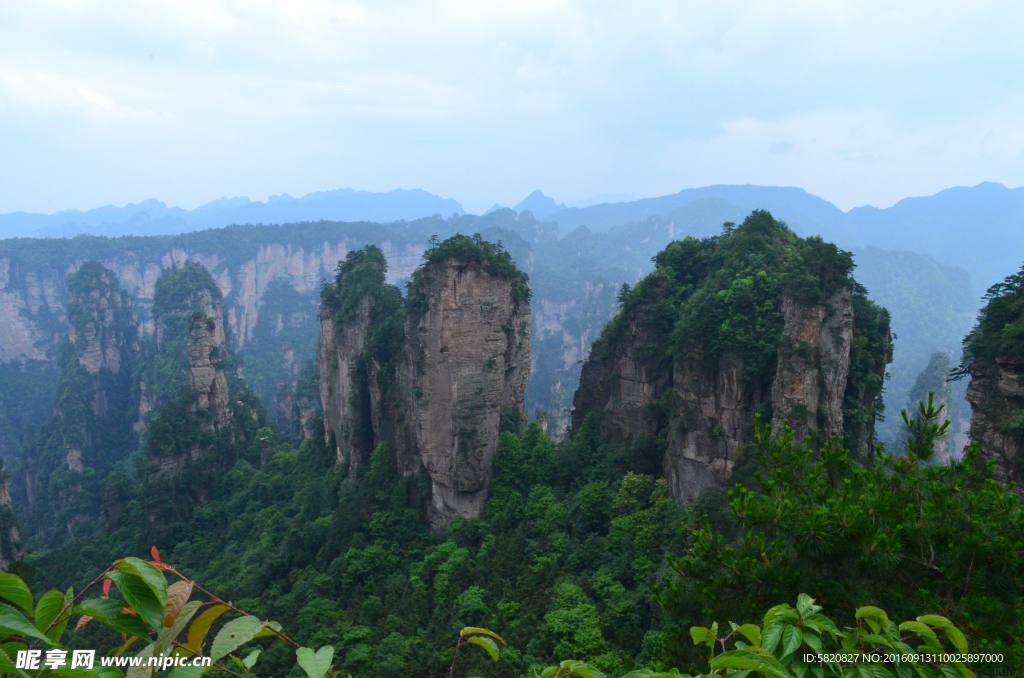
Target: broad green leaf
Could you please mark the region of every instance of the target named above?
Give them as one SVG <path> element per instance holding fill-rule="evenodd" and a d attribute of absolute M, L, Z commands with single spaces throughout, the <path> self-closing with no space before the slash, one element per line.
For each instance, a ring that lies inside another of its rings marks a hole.
<path fill-rule="evenodd" d="M 559 670 L 559 666 L 551 666 L 544 669 L 540 674 L 540 678 L 552 678 L 556 675 Z"/>
<path fill-rule="evenodd" d="M 803 635 L 799 628 L 788 625 L 784 631 L 782 639 L 783 645 L 782 657 L 786 657 L 800 647 L 803 641 Z"/>
<path fill-rule="evenodd" d="M 165 575 L 150 563 L 135 557 L 129 557 L 115 563 L 116 569 L 120 572 L 138 576 L 149 587 L 160 604 L 161 609 L 165 608 L 167 601 L 167 585 Z"/>
<path fill-rule="evenodd" d="M 856 619 L 869 618 L 873 618 L 888 621 L 888 618 L 885 612 L 880 608 L 872 606 L 865 606 L 858 608 L 855 617 Z"/>
<path fill-rule="evenodd" d="M 810 610 L 814 603 L 813 599 L 805 593 L 802 593 L 798 595 L 797 609 L 802 616 L 807 614 Z"/>
<path fill-rule="evenodd" d="M 315 652 L 310 648 L 300 648 L 296 650 L 297 663 L 306 673 L 309 678 L 323 678 L 326 673 L 330 670 L 334 651 L 332 646 L 324 646 Z"/>
<path fill-rule="evenodd" d="M 487 629 L 476 627 L 464 627 L 460 633 L 460 637 L 465 637 L 466 635 L 477 634 L 487 635 L 499 641 L 504 645 L 508 644 L 496 633 Z"/>
<path fill-rule="evenodd" d="M 24 670 L 16 668 L 15 664 L 7 653 L 0 648 L 0 673 L 20 676 L 23 678 L 27 678 L 27 675 Z"/>
<path fill-rule="evenodd" d="M 33 599 L 32 594 L 25 583 L 20 578 L 15 575 L 7 573 L 0 573 L 0 596 L 23 609 L 31 615 L 33 611 Z"/>
<path fill-rule="evenodd" d="M 98 676 L 101 678 L 125 678 L 124 673 L 119 669 L 115 667 L 103 667 L 99 661 L 97 661 L 92 670 L 93 677 Z"/>
<path fill-rule="evenodd" d="M 205 672 L 212 669 L 214 667 L 188 666 L 175 668 L 169 675 L 168 678 L 197 678 Z"/>
<path fill-rule="evenodd" d="M 262 627 L 262 622 L 256 617 L 247 615 L 228 622 L 220 631 L 214 640 L 210 654 L 214 662 L 234 651 L 239 647 L 253 639 Z"/>
<path fill-rule="evenodd" d="M 638 669 L 640 670 L 635 670 L 624 675 L 620 678 L 652 678 L 652 676 L 660 675 L 662 674 L 656 674 L 648 669 Z"/>
<path fill-rule="evenodd" d="M 782 636 L 784 625 L 780 622 L 775 622 L 766 627 L 763 633 L 761 647 L 768 652 L 774 652 L 775 648 Z"/>
<path fill-rule="evenodd" d="M 705 627 L 691 627 L 690 632 L 694 645 L 699 645 L 705 642 L 708 637 L 708 629 Z"/>
<path fill-rule="evenodd" d="M 909 621 L 899 624 L 899 630 L 910 631 L 916 634 L 923 639 L 929 640 L 933 643 L 937 644 L 938 642 L 936 635 L 933 630 L 923 623 L 916 621 Z"/>
<path fill-rule="evenodd" d="M 968 649 L 968 643 L 963 633 L 954 625 L 951 624 L 944 629 L 945 635 L 958 651 L 962 653 L 967 653 Z"/>
<path fill-rule="evenodd" d="M 953 664 L 960 673 L 963 678 L 976 678 L 976 674 L 964 664 L 957 662 Z"/>
<path fill-rule="evenodd" d="M 923 615 L 917 618 L 918 621 L 934 628 L 946 628 L 952 625 L 952 622 L 947 618 L 939 615 L 927 614 L 928 615 Z"/>
<path fill-rule="evenodd" d="M 803 633 L 803 639 L 804 643 L 818 654 L 823 654 L 823 647 L 819 637 L 811 633 Z"/>
<path fill-rule="evenodd" d="M 219 604 L 211 607 L 204 611 L 195 621 L 190 628 L 188 633 L 186 646 L 197 654 L 201 651 L 201 646 L 205 637 L 213 623 L 221 616 L 230 609 L 227 605 Z"/>
<path fill-rule="evenodd" d="M 791 609 L 789 605 L 785 604 L 781 604 L 773 607 L 766 612 L 763 622 L 763 627 L 766 628 L 778 619 L 781 614 Z"/>
<path fill-rule="evenodd" d="M 115 583 L 125 600 L 145 622 L 155 629 L 161 629 L 163 625 L 165 601 L 161 602 L 153 592 L 152 588 L 139 576 L 118 571 L 110 573 L 106 576 Z"/>
<path fill-rule="evenodd" d="M 51 643 L 50 639 L 43 634 L 19 612 L 14 608 L 5 604 L 0 604 L 0 632 L 7 636 L 19 636 L 36 638 Z"/>
<path fill-rule="evenodd" d="M 139 636 L 135 636 L 128 639 L 114 654 L 115 657 L 119 657 L 130 647 L 141 638 Z"/>
<path fill-rule="evenodd" d="M 734 630 L 747 638 L 754 647 L 759 647 L 761 642 L 761 633 L 760 628 L 753 624 L 745 624 Z"/>
<path fill-rule="evenodd" d="M 280 623 L 272 621 L 268 621 L 264 623 L 263 629 L 254 637 L 256 638 L 276 636 L 279 636 L 282 627 Z"/>
<path fill-rule="evenodd" d="M 167 587 L 166 592 L 166 598 L 164 622 L 163 626 L 166 628 L 172 627 L 179 614 L 191 595 L 193 584 L 191 581 L 179 581 Z"/>
<path fill-rule="evenodd" d="M 255 664 L 261 652 L 261 649 L 255 649 L 248 655 L 243 659 L 243 664 L 247 669 L 251 669 Z"/>
<path fill-rule="evenodd" d="M 569 675 L 579 676 L 581 678 L 606 678 L 604 674 L 596 668 L 581 662 L 573 667 L 572 671 Z"/>
<path fill-rule="evenodd" d="M 766 661 L 766 658 L 750 651 L 742 650 L 734 650 L 720 655 L 711 660 L 712 669 L 734 669 L 759 672 L 767 676 L 772 676 L 776 678 L 789 678 L 787 672 L 779 666 L 774 666 Z"/>
<path fill-rule="evenodd" d="M 57 618 L 65 604 L 65 599 L 64 595 L 58 591 L 52 590 L 43 595 L 40 599 L 37 605 L 34 616 L 36 628 L 41 632 L 46 632 L 50 626 Z"/>
<path fill-rule="evenodd" d="M 148 661 L 143 661 L 141 666 L 134 666 L 129 668 L 127 672 L 127 678 L 148 678 L 153 675 L 156 667 L 148 667 Z M 149 659 L 147 658 L 154 656 L 155 645 L 151 643 L 134 656 Z"/>
<path fill-rule="evenodd" d="M 836 639 L 842 634 L 831 620 L 823 615 L 818 613 L 811 615 L 804 621 L 811 621 L 830 632 L 833 638 Z"/>
<path fill-rule="evenodd" d="M 184 605 L 171 628 L 165 629 L 161 634 L 161 639 L 165 641 L 169 646 L 173 644 L 192 618 L 202 605 L 202 601 L 191 601 Z"/>
<path fill-rule="evenodd" d="M 96 621 L 116 630 L 120 633 L 132 636 L 146 635 L 148 631 L 143 621 L 137 616 L 125 614 L 121 612 L 123 605 L 120 601 L 109 599 L 93 598 L 82 602 L 73 609 L 73 614 L 90 616 Z"/>
<path fill-rule="evenodd" d="M 467 643 L 471 643 L 480 646 L 491 656 L 492 660 L 497 661 L 498 659 L 498 647 L 496 642 L 488 637 L 474 636 L 467 639 Z"/>

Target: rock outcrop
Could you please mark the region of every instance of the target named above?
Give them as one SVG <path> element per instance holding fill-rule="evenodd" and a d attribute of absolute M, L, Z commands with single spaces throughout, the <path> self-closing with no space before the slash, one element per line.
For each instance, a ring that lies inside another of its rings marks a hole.
<path fill-rule="evenodd" d="M 455 236 L 427 254 L 427 261 L 415 274 L 407 303 L 385 280 L 386 263 L 380 250 L 372 247 L 351 254 L 339 269 L 336 285 L 324 289 L 319 357 L 320 387 L 327 441 L 353 474 L 377 445 L 387 444 L 400 475 L 407 477 L 424 471 L 430 478 L 432 491 L 426 518 L 431 529 L 441 530 L 453 517 L 478 518 L 489 495 L 492 466 L 503 417 L 524 421 L 525 390 L 530 376 L 531 323 L 527 280 L 502 249 L 478 238 Z"/>
<path fill-rule="evenodd" d="M 1021 486 L 1024 479 L 1024 427 L 1013 425 L 1024 418 L 1024 362 L 1007 357 L 1000 357 L 995 360 L 975 359 L 970 366 L 971 381 L 967 390 L 967 398 L 972 407 L 970 438 L 979 448 L 984 456 L 994 462 L 995 479 L 1004 484 L 1017 483 L 1018 493 L 1022 493 Z"/>
<path fill-rule="evenodd" d="M 201 302 L 202 310 L 195 312 L 190 320 L 188 344 L 189 358 L 188 381 L 196 396 L 195 409 L 209 414 L 208 426 L 217 429 L 223 429 L 229 422 L 231 416 L 227 383 L 223 363 L 220 358 L 221 352 L 226 350 L 223 327 L 223 316 L 221 304 L 207 293 L 202 296 Z"/>
<path fill-rule="evenodd" d="M 10 492 L 10 479 L 0 460 L 0 571 L 7 571 L 12 563 L 25 556 L 26 549 L 22 540 Z"/>
<path fill-rule="evenodd" d="M 587 415 L 599 414 L 603 436 L 615 444 L 636 449 L 655 442 L 663 448 L 663 471 L 676 502 L 693 502 L 704 489 L 724 487 L 753 437 L 757 417 L 778 432 L 786 421 L 800 441 L 809 436 L 820 443 L 832 436 L 846 436 L 848 446 L 860 454 L 869 454 L 875 403 L 880 393 L 885 364 L 891 359 L 887 314 L 864 298 L 863 291 L 847 278 L 853 263 L 836 250 L 817 252 L 826 246 L 818 241 L 801 241 L 764 213 L 755 212 L 732 236 L 674 243 L 657 257 L 657 269 L 626 296 L 623 308 L 596 343 L 583 367 L 573 415 L 573 433 L 579 432 Z M 806 247 L 815 258 L 835 261 L 835 270 L 818 274 L 818 288 L 793 289 L 786 281 L 806 278 L 806 272 L 783 260 L 777 269 L 751 274 L 750 262 L 770 258 L 772 251 L 799 250 Z"/>
<path fill-rule="evenodd" d="M 434 530 L 442 529 L 454 517 L 475 518 L 481 515 L 487 499 L 503 413 L 524 420 L 525 393 L 530 374 L 531 323 L 529 302 L 514 300 L 510 280 L 488 273 L 482 265 L 450 259 L 429 263 L 422 271 L 422 293 L 428 308 L 408 312 L 405 328 L 406 345 L 405 360 L 398 365 L 396 383 L 400 401 L 394 419 L 406 425 L 405 435 L 396 435 L 396 453 L 400 470 L 407 475 L 423 466 L 431 479 L 432 490 L 428 524 Z"/>
<path fill-rule="evenodd" d="M 321 308 L 321 333 L 318 349 L 318 358 L 320 369 L 319 391 L 324 414 L 325 441 L 335 452 L 338 463 L 349 464 L 351 474 L 367 460 L 374 446 L 372 423 L 369 419 L 372 407 L 366 387 L 367 378 L 364 354 L 367 335 L 370 329 L 370 296 L 359 301 L 351 317 L 335 319 L 335 310 L 325 303 Z"/>
<path fill-rule="evenodd" d="M 101 490 L 104 479 L 114 465 L 137 448 L 138 438 L 131 426 L 138 407 L 134 381 L 139 353 L 137 328 L 131 299 L 112 272 L 95 262 L 86 262 L 68 278 L 67 336 L 60 346 L 60 370 L 53 413 L 27 445 L 16 476 L 23 481 L 19 491 L 25 502 L 27 523 L 54 543 L 90 527 L 101 514 Z"/>
<path fill-rule="evenodd" d="M 245 384 L 232 366 L 234 358 L 223 316 L 223 302 L 220 290 L 206 268 L 191 262 L 164 275 L 157 283 L 153 312 L 158 347 L 146 366 L 147 399 L 154 408 L 145 445 L 140 498 L 151 538 L 161 539 L 172 526 L 188 519 L 194 506 L 208 503 L 224 474 L 242 455 L 250 453 L 259 428 L 267 425 L 265 413 L 245 389 Z M 128 493 L 109 491 L 106 518 L 115 522 Z"/>

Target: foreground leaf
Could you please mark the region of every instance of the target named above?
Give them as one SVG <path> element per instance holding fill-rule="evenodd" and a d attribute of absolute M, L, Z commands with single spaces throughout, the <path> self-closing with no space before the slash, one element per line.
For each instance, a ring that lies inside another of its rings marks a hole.
<path fill-rule="evenodd" d="M 315 652 L 310 648 L 300 648 L 296 650 L 297 663 L 306 673 L 309 678 L 323 678 L 327 671 L 330 670 L 334 651 L 332 646 L 324 646 Z"/>
<path fill-rule="evenodd" d="M 28 614 L 32 614 L 33 610 L 33 599 L 32 594 L 23 580 L 15 575 L 7 573 L 0 573 L 0 596 L 25 610 Z"/>
<path fill-rule="evenodd" d="M 214 663 L 254 638 L 257 633 L 262 629 L 262 623 L 257 617 L 247 615 L 228 622 L 220 631 L 214 640 L 210 655 Z"/>
<path fill-rule="evenodd" d="M 482 647 L 491 656 L 492 660 L 497 661 L 499 649 L 496 642 L 488 637 L 475 636 L 468 639 L 467 642 Z"/>

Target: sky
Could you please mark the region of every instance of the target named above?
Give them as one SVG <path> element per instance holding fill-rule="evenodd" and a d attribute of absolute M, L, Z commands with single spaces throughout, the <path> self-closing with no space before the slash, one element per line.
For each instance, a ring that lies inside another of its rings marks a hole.
<path fill-rule="evenodd" d="M 344 187 L 374 191 L 415 187 L 458 200 L 471 212 L 516 203 L 537 187 L 562 202 L 610 193 L 648 197 L 720 182 L 799 186 L 846 209 L 865 204 L 886 207 L 906 196 L 928 195 L 951 186 L 993 181 L 1016 187 L 1024 184 L 1024 43 L 1019 38 L 1024 2 L 923 2 L 826 0 L 682 2 L 475 0 L 336 2 L 308 0 L 168 1 L 0 0 L 0 213 L 120 205 L 152 197 L 190 209 L 223 196 L 295 195 Z"/>

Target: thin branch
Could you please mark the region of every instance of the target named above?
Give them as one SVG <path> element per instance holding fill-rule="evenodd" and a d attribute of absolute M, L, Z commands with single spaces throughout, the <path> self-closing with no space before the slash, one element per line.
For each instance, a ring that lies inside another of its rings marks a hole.
<path fill-rule="evenodd" d="M 463 643 L 463 639 L 460 635 L 459 641 L 458 641 L 450 670 L 449 678 L 453 678 L 454 670 L 460 647 Z"/>
<path fill-rule="evenodd" d="M 115 565 L 111 565 L 89 584 L 76 596 L 69 602 L 66 601 L 59 613 L 43 632 L 44 635 L 60 622 L 63 621 L 64 614 L 70 608 L 72 609 L 87 591 L 92 587 L 104 579 L 107 574 L 115 569 Z M 33 648 L 41 641 L 37 639 L 28 647 Z M 70 618 L 70 613 L 67 618 Z"/>
<path fill-rule="evenodd" d="M 190 582 L 195 590 L 197 590 L 211 598 L 215 602 L 226 606 L 232 611 L 245 616 L 252 616 L 246 612 L 238 608 L 195 583 L 195 581 L 186 577 L 179 572 L 172 566 L 166 566 L 168 571 L 176 575 L 184 581 Z M 269 627 L 264 627 L 271 631 L 278 637 L 291 645 L 297 649 L 301 647 L 299 644 L 282 632 Z"/>

